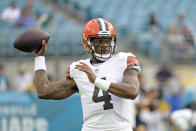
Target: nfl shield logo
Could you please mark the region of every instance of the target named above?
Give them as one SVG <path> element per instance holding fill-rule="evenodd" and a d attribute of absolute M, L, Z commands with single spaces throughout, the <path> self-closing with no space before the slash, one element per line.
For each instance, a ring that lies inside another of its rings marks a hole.
<path fill-rule="evenodd" d="M 99 69 L 95 69 L 95 73 L 98 73 L 99 71 Z"/>

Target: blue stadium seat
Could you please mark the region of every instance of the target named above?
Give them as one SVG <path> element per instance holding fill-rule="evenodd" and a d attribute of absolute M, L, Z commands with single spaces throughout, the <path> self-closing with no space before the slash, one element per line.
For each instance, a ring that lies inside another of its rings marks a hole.
<path fill-rule="evenodd" d="M 128 36 L 131 32 L 140 33 L 143 28 L 144 24 L 143 24 L 149 17 L 150 13 L 155 12 L 157 13 L 157 17 L 161 27 L 167 30 L 170 28 L 171 21 L 176 20 L 179 14 L 183 11 L 187 14 L 187 21 L 192 25 L 194 25 L 196 18 L 194 13 L 196 9 L 196 1 L 192 0 L 144 0 L 136 1 L 138 0 L 126 0 L 122 1 L 118 0 L 87 0 L 83 1 L 73 0 L 57 0 L 57 4 L 62 7 L 68 5 L 73 8 L 66 8 L 73 14 L 77 14 L 80 19 L 84 21 L 97 17 L 102 17 L 112 22 L 119 31 L 119 35 L 123 37 Z M 47 6 L 40 1 L 34 1 L 32 13 L 50 14 L 53 18 L 51 20 L 53 24 L 51 28 L 43 28 L 52 35 L 51 40 L 50 39 L 51 45 L 48 49 L 48 55 L 54 55 L 55 44 L 58 44 L 64 47 L 59 50 L 63 55 L 67 55 L 72 53 L 69 47 L 74 48 L 79 54 L 83 52 L 78 48 L 81 43 L 81 35 L 82 27 L 75 22 L 70 20 L 64 13 L 58 13 L 54 11 L 51 5 L 47 5 Z M 0 34 L 4 39 L 0 39 L 0 44 L 5 46 L 6 49 L 12 47 L 9 47 L 13 41 L 15 37 L 9 39 L 4 33 L 5 29 L 11 35 L 15 36 L 22 31 L 17 28 L 15 28 L 11 25 L 0 21 Z M 145 48 L 145 34 L 141 34 L 138 38 L 138 47 L 141 51 Z M 12 0 L 0 0 L 0 12 L 7 7 Z M 16 1 L 21 10 L 23 9 L 25 5 L 28 0 L 20 0 Z M 160 44 L 159 40 L 153 40 L 152 48 L 159 50 L 158 47 Z M 12 50 L 8 49 L 11 55 L 17 53 Z M 9 29 L 14 28 L 14 31 Z M 155 50 L 153 54 L 156 54 Z M 44 2 L 48 2 L 47 0 Z"/>

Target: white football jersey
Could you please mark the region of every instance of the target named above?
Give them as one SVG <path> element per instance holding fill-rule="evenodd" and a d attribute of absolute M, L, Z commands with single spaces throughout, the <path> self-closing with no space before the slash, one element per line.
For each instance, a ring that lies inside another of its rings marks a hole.
<path fill-rule="evenodd" d="M 90 59 L 83 60 L 79 60 L 78 62 L 73 62 L 70 66 L 67 76 L 73 78 L 76 83 L 79 90 L 79 93 L 81 97 L 81 101 L 83 110 L 83 119 L 84 121 L 83 130 L 105 130 L 118 130 L 123 129 L 127 127 L 131 127 L 131 123 L 134 115 L 133 107 L 134 105 L 132 100 L 119 97 L 108 92 L 105 92 L 98 88 L 93 85 L 89 80 L 86 73 L 75 69 L 75 65 L 79 64 L 79 62 L 84 62 L 92 69 L 97 77 L 108 80 L 114 83 L 121 83 L 123 78 L 123 74 L 126 69 L 131 68 L 135 69 L 139 72 L 141 71 L 137 58 L 131 53 L 123 53 L 121 52 L 104 62 L 99 64 L 91 64 Z"/>

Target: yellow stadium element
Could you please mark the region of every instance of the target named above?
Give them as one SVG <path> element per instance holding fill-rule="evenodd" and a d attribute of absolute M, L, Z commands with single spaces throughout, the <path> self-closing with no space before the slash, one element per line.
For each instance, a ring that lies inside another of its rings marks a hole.
<path fill-rule="evenodd" d="M 170 110 L 170 106 L 169 105 L 166 101 L 162 100 L 160 100 L 159 103 L 158 107 L 160 112 L 168 112 Z"/>
<path fill-rule="evenodd" d="M 192 86 L 196 86 L 196 77 L 188 77 L 183 79 L 182 78 L 182 83 L 183 87 Z"/>

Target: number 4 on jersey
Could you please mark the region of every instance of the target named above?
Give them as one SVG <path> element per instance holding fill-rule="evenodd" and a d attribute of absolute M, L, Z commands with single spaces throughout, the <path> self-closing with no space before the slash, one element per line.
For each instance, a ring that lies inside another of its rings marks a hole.
<path fill-rule="evenodd" d="M 102 102 L 103 100 L 105 104 L 103 105 L 104 109 L 104 110 L 113 109 L 113 105 L 114 104 L 110 103 L 111 99 L 111 95 L 109 95 L 109 93 L 102 90 L 103 94 L 103 96 L 99 96 L 98 98 L 98 94 L 100 89 L 96 87 L 95 86 L 94 93 L 92 99 L 95 103 Z M 106 80 L 105 76 L 104 78 L 101 78 L 105 80 Z"/>

